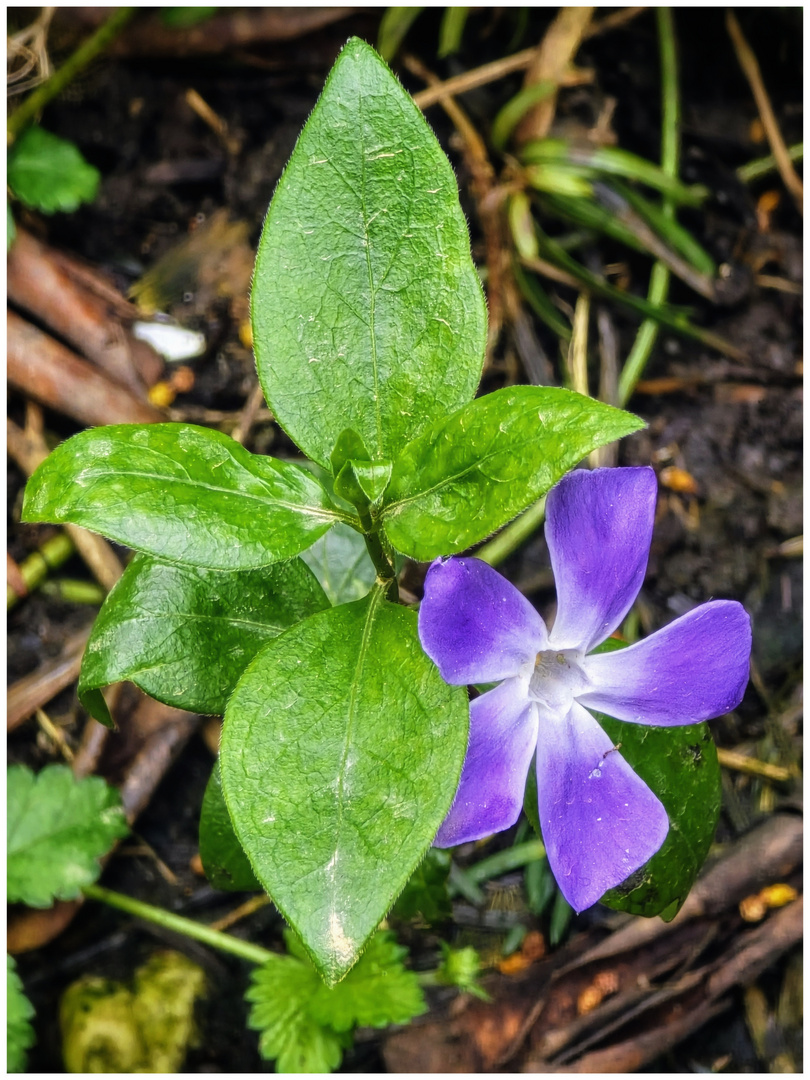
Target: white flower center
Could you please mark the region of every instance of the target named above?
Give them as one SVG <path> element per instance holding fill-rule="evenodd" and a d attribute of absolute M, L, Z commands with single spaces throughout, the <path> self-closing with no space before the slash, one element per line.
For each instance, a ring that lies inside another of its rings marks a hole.
<path fill-rule="evenodd" d="M 570 649 L 544 651 L 537 654 L 533 670 L 529 679 L 528 692 L 529 698 L 537 703 L 541 710 L 546 709 L 557 715 L 564 714 L 568 712 L 575 698 L 589 687 L 590 682 L 580 666 L 585 654 L 579 650 Z"/>

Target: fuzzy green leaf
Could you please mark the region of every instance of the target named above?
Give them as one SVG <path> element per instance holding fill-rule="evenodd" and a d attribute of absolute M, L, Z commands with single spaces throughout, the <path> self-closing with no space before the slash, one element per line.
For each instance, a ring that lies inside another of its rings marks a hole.
<path fill-rule="evenodd" d="M 486 313 L 481 287 L 470 257 L 469 239 L 452 168 L 418 108 L 374 50 L 353 37 L 338 58 L 279 183 L 268 213 L 258 251 L 252 294 L 253 339 L 260 382 L 278 422 L 309 457 L 326 467 L 340 433 L 350 427 L 362 438 L 373 460 L 391 459 L 434 420 L 448 414 L 472 398 L 481 373 L 486 338 Z"/>
<path fill-rule="evenodd" d="M 48 214 L 58 211 L 73 212 L 83 203 L 95 200 L 100 178 L 98 170 L 87 163 L 75 145 L 48 132 L 35 124 L 26 129 L 9 150 L 7 177 L 8 183 L 14 193 L 25 205 Z"/>
<path fill-rule="evenodd" d="M 149 425 L 116 425 L 86 430 L 62 443 L 34 473 L 26 488 L 21 520 L 77 524 L 162 559 L 218 570 L 244 570 L 295 557 L 346 515 L 335 508 L 321 484 L 309 473 L 289 462 L 254 455 L 219 431 L 185 424 L 153 424 Z"/>
<path fill-rule="evenodd" d="M 6 1001 L 7 1019 L 7 1070 L 9 1074 L 21 1073 L 25 1071 L 27 1051 L 33 1044 L 35 1040 L 34 1030 L 30 1022 L 34 1015 L 34 1009 L 24 992 L 23 986 L 16 969 L 16 964 L 13 958 L 7 954 L 7 997 Z"/>
<path fill-rule="evenodd" d="M 386 493 L 382 521 L 385 534 L 397 550 L 417 560 L 428 560 L 468 549 L 514 517 L 551 488 L 591 451 L 642 427 L 643 422 L 631 414 L 570 391 L 555 388 L 516 386 L 485 395 L 434 425 L 407 446 L 396 462 Z"/>
<path fill-rule="evenodd" d="M 240 680 L 226 708 L 221 748 L 222 784 L 233 827 L 257 877 L 301 938 L 323 978 L 332 985 L 347 973 L 430 844 L 450 806 L 457 787 L 467 742 L 468 709 L 465 689 L 446 685 L 419 646 L 415 613 L 385 601 L 377 588 L 365 599 L 315 615 L 282 634 L 260 652 Z"/>
<path fill-rule="evenodd" d="M 127 679 L 158 700 L 183 710 L 210 714 L 222 714 L 229 695 L 248 663 L 265 643 L 296 622 L 330 605 L 310 569 L 299 559 L 253 570 L 229 573 L 163 562 L 137 554 L 104 602 L 95 623 L 83 659 L 78 691 L 85 708 L 102 723 L 112 724 L 99 688 Z"/>
<path fill-rule="evenodd" d="M 14 765 L 7 770 L 8 828 L 7 851 L 7 899 L 12 902 L 22 902 L 32 907 L 47 908 L 54 899 L 71 900 L 79 896 L 82 886 L 93 883 L 101 873 L 98 859 L 109 851 L 115 841 L 129 832 L 117 791 L 95 776 L 77 780 L 67 766 L 49 765 L 37 775 L 24 766 Z"/>
<path fill-rule="evenodd" d="M 200 856 L 207 878 L 214 887 L 227 891 L 261 891 L 262 887 L 254 875 L 248 859 L 234 832 L 222 793 L 220 766 L 218 760 L 211 774 L 204 796 L 200 819 L 199 832 Z"/>
<path fill-rule="evenodd" d="M 295 935 L 288 931 L 284 935 L 291 955 L 274 957 L 252 972 L 252 982 L 245 998 L 252 1003 L 248 1026 L 260 1032 L 260 1050 L 264 1058 L 275 1059 L 277 1072 L 327 1072 L 339 1067 L 343 1049 L 351 1045 L 351 1032 L 356 1025 L 383 1027 L 390 1023 L 405 1023 L 425 1011 L 425 1003 L 417 976 L 402 965 L 408 950 L 399 946 L 391 932 L 377 932 L 358 963 L 342 982 L 331 988 L 324 985 Z"/>

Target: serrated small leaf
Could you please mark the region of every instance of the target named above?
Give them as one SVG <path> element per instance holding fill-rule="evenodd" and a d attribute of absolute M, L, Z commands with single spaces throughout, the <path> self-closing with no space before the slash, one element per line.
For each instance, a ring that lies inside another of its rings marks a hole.
<path fill-rule="evenodd" d="M 339 436 L 348 427 L 360 435 L 373 459 L 391 459 L 420 431 L 472 398 L 482 370 L 486 332 L 486 313 L 480 282 L 470 257 L 469 239 L 452 168 L 416 105 L 371 46 L 353 37 L 340 54 L 282 176 L 267 215 L 257 255 L 251 302 L 254 346 L 260 381 L 277 421 L 310 458 L 325 466 Z"/>
<path fill-rule="evenodd" d="M 71 212 L 84 202 L 92 202 L 96 196 L 100 179 L 99 171 L 87 162 L 74 144 L 56 136 L 33 124 L 18 138 L 8 153 L 8 183 L 14 193 L 25 205 L 49 214 L 59 211 Z"/>
<path fill-rule="evenodd" d="M 253 972 L 246 998 L 252 1005 L 248 1026 L 260 1032 L 260 1051 L 265 1058 L 276 1059 L 277 1072 L 331 1071 L 340 1065 L 343 1049 L 351 1045 L 351 1031 L 358 1025 L 382 1027 L 392 1023 L 406 1023 L 425 1011 L 425 1002 L 417 976 L 402 965 L 407 952 L 389 932 L 377 932 L 358 963 L 342 982 L 332 988 L 325 986 L 311 964 L 302 945 L 292 932 L 286 931 L 285 938 L 290 955 L 273 957 Z"/>
<path fill-rule="evenodd" d="M 329 601 L 309 568 L 299 559 L 247 571 L 225 572 L 167 563 L 139 553 L 102 604 L 84 654 L 78 688 L 79 696 L 88 711 L 100 722 L 112 724 L 99 688 L 127 679 L 161 702 L 192 712 L 222 714 L 229 695 L 248 663 L 264 644 L 297 621 L 329 606 Z"/>
<path fill-rule="evenodd" d="M 376 571 L 370 558 L 363 536 L 355 530 L 341 523 L 337 525 L 301 554 L 301 558 L 312 570 L 333 606 L 359 600 L 369 592 L 376 579 Z"/>
<path fill-rule="evenodd" d="M 282 634 L 260 652 L 240 680 L 226 708 L 221 748 L 222 785 L 234 830 L 258 878 L 298 934 L 325 980 L 332 985 L 347 973 L 430 844 L 454 797 L 466 748 L 468 721 L 467 695 L 463 688 L 447 686 L 419 646 L 415 613 L 385 601 L 379 589 L 363 600 L 315 615 Z"/>
<path fill-rule="evenodd" d="M 348 1031 L 357 1026 L 383 1027 L 393 1023 L 404 1024 L 427 1010 L 417 975 L 404 967 L 403 961 L 407 954 L 407 949 L 399 945 L 391 932 L 381 931 L 373 936 L 358 963 L 340 983 L 330 988 L 321 983 L 313 995 L 309 1007 L 313 1018 L 339 1032 Z"/>
<path fill-rule="evenodd" d="M 333 505 L 322 485 L 309 473 L 294 464 L 251 454 L 229 437 L 215 430 L 184 424 L 155 424 L 147 425 L 117 425 L 85 430 L 62 443 L 33 474 L 26 488 L 21 520 L 77 524 L 158 558 L 218 570 L 246 570 L 289 559 L 312 544 L 345 515 Z"/>
<path fill-rule="evenodd" d="M 206 876 L 213 887 L 227 891 L 263 891 L 252 870 L 249 861 L 234 832 L 222 793 L 220 766 L 218 760 L 212 771 L 204 796 L 199 824 L 200 856 Z"/>
<path fill-rule="evenodd" d="M 7 769 L 8 826 L 7 855 L 7 899 L 12 902 L 22 902 L 32 907 L 48 908 L 54 899 L 70 900 L 79 896 L 82 887 L 95 881 L 100 873 L 99 859 L 110 850 L 115 840 L 129 832 L 117 790 L 95 776 L 77 780 L 66 766 L 50 765 L 36 775 L 25 766 L 15 765 Z"/>
<path fill-rule="evenodd" d="M 551 488 L 589 452 L 644 426 L 637 417 L 579 394 L 558 388 L 515 386 L 479 398 L 447 418 L 438 421 L 406 447 L 394 464 L 381 519 L 387 537 L 397 550 L 417 560 L 424 561 L 465 550 L 505 524 Z"/>
<path fill-rule="evenodd" d="M 7 996 L 6 1000 L 7 1022 L 7 1072 L 12 1074 L 25 1072 L 27 1051 L 35 1043 L 35 1034 L 30 1021 L 34 1015 L 34 1009 L 24 992 L 23 985 L 16 970 L 16 964 L 13 958 L 7 954 Z"/>

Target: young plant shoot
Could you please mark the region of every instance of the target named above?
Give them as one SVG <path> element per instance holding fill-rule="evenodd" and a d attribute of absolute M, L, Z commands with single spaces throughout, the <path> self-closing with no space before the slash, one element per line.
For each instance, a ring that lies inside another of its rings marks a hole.
<path fill-rule="evenodd" d="M 740 605 L 722 601 L 703 606 L 623 654 L 593 655 L 631 607 L 644 576 L 655 503 L 655 476 L 647 469 L 568 473 L 592 451 L 642 427 L 636 416 L 563 389 L 517 385 L 474 400 L 484 361 L 487 314 L 451 167 L 416 105 L 372 48 L 353 38 L 339 56 L 274 194 L 258 251 L 251 299 L 258 376 L 272 414 L 308 462 L 254 455 L 220 432 L 186 424 L 116 426 L 85 431 L 62 444 L 31 478 L 23 520 L 76 523 L 132 547 L 138 553 L 105 602 L 85 653 L 79 693 L 92 716 L 111 725 L 101 689 L 127 678 L 167 705 L 224 715 L 220 757 L 206 796 L 201 841 L 204 862 L 216 884 L 264 888 L 289 922 L 317 972 L 332 987 L 348 974 L 433 842 L 446 846 L 509 827 L 518 815 L 535 755 L 537 795 L 527 797 L 527 814 L 539 824 L 559 886 L 578 911 L 601 899 L 649 915 L 681 904 L 711 841 L 720 789 L 715 755 L 703 721 L 737 704 L 745 684 L 751 631 Z M 533 608 L 490 567 L 460 555 L 548 493 L 548 539 L 559 592 L 559 614 L 550 634 Z M 399 603 L 396 574 L 403 557 L 432 563 L 420 615 Z M 339 580 L 328 551 L 352 551 L 352 602 L 319 584 Z M 469 706 L 466 683 L 504 680 Z M 366 574 L 347 535 L 366 546 Z"/>

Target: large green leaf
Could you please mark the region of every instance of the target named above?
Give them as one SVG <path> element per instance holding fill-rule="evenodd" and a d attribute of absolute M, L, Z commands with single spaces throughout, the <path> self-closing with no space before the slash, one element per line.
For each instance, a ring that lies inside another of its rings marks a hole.
<path fill-rule="evenodd" d="M 8 183 L 15 195 L 28 206 L 48 214 L 58 211 L 75 211 L 82 202 L 91 202 L 95 199 L 100 179 L 99 171 L 87 162 L 75 145 L 48 132 L 33 124 L 17 140 L 8 153 Z"/>
<path fill-rule="evenodd" d="M 49 765 L 36 775 L 25 766 L 15 765 L 7 770 L 8 829 L 7 850 L 7 900 L 41 908 L 50 906 L 54 898 L 67 900 L 76 898 L 84 885 L 93 883 L 101 873 L 98 859 L 110 849 L 116 839 L 129 832 L 118 792 L 96 776 L 77 780 L 67 766 Z"/>
<path fill-rule="evenodd" d="M 222 792 L 220 766 L 218 760 L 212 771 L 204 796 L 199 825 L 200 856 L 207 878 L 215 888 L 227 891 L 261 891 L 262 887 L 255 877 L 247 857 L 234 833 Z"/>
<path fill-rule="evenodd" d="M 481 287 L 470 257 L 469 239 L 452 168 L 417 107 L 373 49 L 355 37 L 341 53 L 280 181 L 267 216 L 257 257 L 252 296 L 253 337 L 260 382 L 278 422 L 309 456 L 326 467 L 340 433 L 350 427 L 362 438 L 373 459 L 391 459 L 430 422 L 451 412 L 472 398 L 480 376 L 485 349 L 486 315 Z"/>
<path fill-rule="evenodd" d="M 123 680 L 130 680 L 149 695 L 169 705 L 194 712 L 222 714 L 228 696 L 248 663 L 266 642 L 296 622 L 330 605 L 311 570 L 299 559 L 247 571 L 223 572 L 163 562 L 139 553 L 107 597 L 96 620 L 84 655 L 78 689 L 83 704 L 96 719 L 108 725 L 112 723 L 99 688 Z"/>
<path fill-rule="evenodd" d="M 643 867 L 618 887 L 607 892 L 600 901 L 611 908 L 649 917 L 661 914 L 667 922 L 675 916 L 686 898 L 705 860 L 714 837 L 721 805 L 720 769 L 715 745 L 707 723 L 665 728 L 642 726 L 597 714 L 599 721 L 616 746 L 621 744 L 621 754 L 664 804 L 671 826 L 662 847 Z"/>
<path fill-rule="evenodd" d="M 220 570 L 246 570 L 296 556 L 346 515 L 333 505 L 324 489 L 312 475 L 293 464 L 251 454 L 231 438 L 215 430 L 184 424 L 154 424 L 150 425 L 117 425 L 87 430 L 62 443 L 36 471 L 27 484 L 22 521 L 70 522 L 103 534 L 133 548 L 164 559 Z"/>
<path fill-rule="evenodd" d="M 359 600 L 369 592 L 376 578 L 376 571 L 370 558 L 363 536 L 349 526 L 339 523 L 300 556 L 314 573 L 333 605 Z"/>
<path fill-rule="evenodd" d="M 430 844 L 454 797 L 466 748 L 468 713 L 466 690 L 445 684 L 418 644 L 416 613 L 386 602 L 377 588 L 365 599 L 315 615 L 276 638 L 258 654 L 237 685 L 226 710 L 221 747 L 222 785 L 234 830 L 258 878 L 302 940 L 315 965 L 329 985 L 338 982 L 353 964 Z"/>
<path fill-rule="evenodd" d="M 406 447 L 394 464 L 382 518 L 384 532 L 397 550 L 419 561 L 464 551 L 499 528 L 551 488 L 590 451 L 644 426 L 637 417 L 573 392 L 556 388 L 515 386 L 479 398 L 450 417 L 436 422 Z"/>

